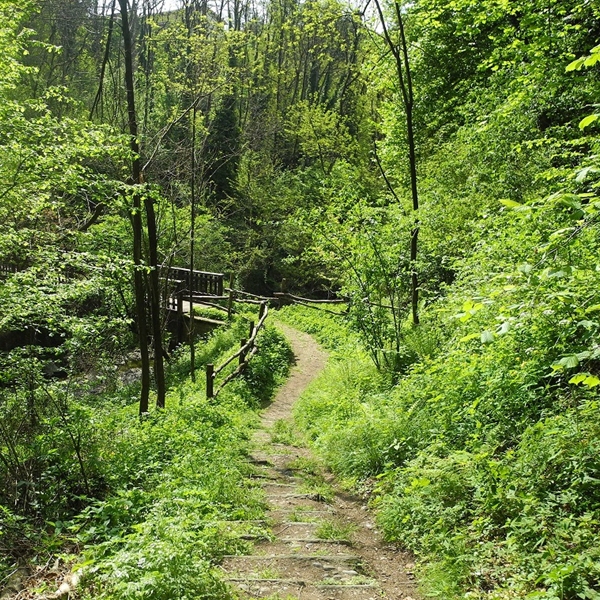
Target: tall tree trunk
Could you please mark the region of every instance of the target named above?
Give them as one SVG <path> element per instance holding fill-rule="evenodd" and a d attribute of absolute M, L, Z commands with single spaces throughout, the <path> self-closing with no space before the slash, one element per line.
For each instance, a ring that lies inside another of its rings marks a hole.
<path fill-rule="evenodd" d="M 159 273 L 157 229 L 153 198 L 147 194 L 144 202 L 147 220 L 150 270 L 149 284 L 150 288 L 150 306 L 154 351 L 154 373 L 157 395 L 156 404 L 157 408 L 165 408 L 166 388 L 164 369 L 164 352 L 162 340 L 162 330 Z"/>
<path fill-rule="evenodd" d="M 139 337 L 142 370 L 140 403 L 139 408 L 140 415 L 148 412 L 148 404 L 150 385 L 150 365 L 148 341 L 146 306 L 144 280 L 142 269 L 142 255 L 143 227 L 141 213 L 141 197 L 138 189 L 133 194 L 132 226 L 133 230 L 134 282 L 137 326 Z M 133 156 L 131 180 L 133 185 L 140 185 L 142 181 L 142 175 L 138 140 L 133 73 L 133 59 L 131 35 L 129 25 L 127 0 L 119 0 L 124 47 L 125 69 L 125 75 L 128 109 L 128 118 L 130 137 L 130 145 Z"/>
<path fill-rule="evenodd" d="M 111 13 L 108 25 L 108 30 L 106 44 L 99 77 L 99 86 L 94 101 L 90 110 L 89 120 L 92 120 L 94 113 L 98 106 L 102 107 L 102 99 L 103 89 L 106 67 L 110 58 L 110 51 L 114 26 L 114 20 L 116 5 L 116 0 L 112 0 Z M 102 116 L 102 110 L 100 110 L 100 116 Z"/>
<path fill-rule="evenodd" d="M 164 353 L 162 339 L 162 329 L 159 274 L 158 253 L 158 240 L 154 200 L 152 194 L 144 194 L 144 203 L 148 240 L 148 259 L 150 270 L 148 281 L 151 323 L 154 352 L 154 374 L 157 395 L 156 404 L 157 408 L 164 408 L 165 404 L 166 390 L 164 371 Z M 145 38 L 150 37 L 152 29 L 148 22 L 152 15 L 144 2 L 143 9 L 143 15 L 144 21 L 141 30 L 141 36 L 145 46 L 144 63 L 144 74 L 146 85 L 146 95 L 144 99 L 144 128 L 148 123 L 151 91 L 149 83 L 153 59 L 151 45 Z"/>
<path fill-rule="evenodd" d="M 395 17 L 400 36 L 399 43 L 392 40 L 383 12 L 380 0 L 374 0 L 382 27 L 384 38 L 395 60 L 397 74 L 403 101 L 407 131 L 408 154 L 410 171 L 411 192 L 414 217 L 414 221 L 411 233 L 410 255 L 411 273 L 411 296 L 412 318 L 415 325 L 419 324 L 418 302 L 419 298 L 419 287 L 417 266 L 419 225 L 418 213 L 419 203 L 417 180 L 416 158 L 413 114 L 414 100 L 412 78 L 408 53 L 408 46 L 405 33 L 404 22 L 401 11 L 401 7 L 398 1 L 394 2 Z"/>
<path fill-rule="evenodd" d="M 196 129 L 197 107 L 197 101 L 195 98 L 192 113 L 192 122 L 191 133 L 192 137 L 191 144 L 191 180 L 190 184 L 191 188 L 190 209 L 191 226 L 190 233 L 190 263 L 189 279 L 190 301 L 189 330 L 188 334 L 189 338 L 190 354 L 191 376 L 192 381 L 195 382 L 195 334 L 194 307 L 192 299 L 195 243 L 195 223 L 196 201 Z"/>

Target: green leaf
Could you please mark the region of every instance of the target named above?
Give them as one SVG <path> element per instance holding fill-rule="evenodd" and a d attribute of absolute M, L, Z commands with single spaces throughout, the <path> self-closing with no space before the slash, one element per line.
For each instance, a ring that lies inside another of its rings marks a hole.
<path fill-rule="evenodd" d="M 582 57 L 575 60 L 568 64 L 566 68 L 566 72 L 569 72 L 581 69 L 585 62 L 585 57 Z"/>
<path fill-rule="evenodd" d="M 488 330 L 481 332 L 481 342 L 484 343 L 492 343 L 495 337 L 494 333 Z"/>
<path fill-rule="evenodd" d="M 581 383 L 585 380 L 588 375 L 585 373 L 580 373 L 570 378 L 572 379 L 569 379 L 568 383 L 572 384 L 577 385 Z"/>
<path fill-rule="evenodd" d="M 518 270 L 524 274 L 527 275 L 533 270 L 533 266 L 531 264 L 525 263 L 518 267 Z"/>
<path fill-rule="evenodd" d="M 595 304 L 597 305 L 593 305 L 585 309 L 585 314 L 593 312 L 600 311 L 600 304 Z"/>
<path fill-rule="evenodd" d="M 581 183 L 587 178 L 588 174 L 592 173 L 596 173 L 600 171 L 599 169 L 591 166 L 587 166 L 589 167 L 585 167 L 579 171 L 576 178 L 576 182 Z"/>
<path fill-rule="evenodd" d="M 563 238 L 566 234 L 569 234 L 577 230 L 576 229 L 575 227 L 568 227 L 556 231 L 551 234 L 549 238 L 550 240 L 554 240 L 559 238 Z"/>
<path fill-rule="evenodd" d="M 600 380 L 597 376 L 589 375 L 583 380 L 583 384 L 589 388 L 592 388 L 597 386 L 600 385 Z"/>
<path fill-rule="evenodd" d="M 599 114 L 591 114 L 586 117 L 580 121 L 579 126 L 580 129 L 582 130 L 597 120 L 600 116 Z"/>
<path fill-rule="evenodd" d="M 411 480 L 411 487 L 413 488 L 428 487 L 431 483 L 432 482 L 428 479 L 423 477 L 421 478 L 415 478 Z"/>
<path fill-rule="evenodd" d="M 581 200 L 579 196 L 575 194 L 561 194 L 555 197 L 557 204 L 570 208 L 577 209 L 581 209 L 582 205 L 581 204 Z"/>
<path fill-rule="evenodd" d="M 461 342 L 466 342 L 474 339 L 480 337 L 480 334 L 478 333 L 472 333 L 474 334 L 470 334 L 464 337 L 459 340 Z"/>
<path fill-rule="evenodd" d="M 519 208 L 523 206 L 523 205 L 515 201 L 508 199 L 502 199 L 501 198 L 500 203 L 509 208 Z"/>
<path fill-rule="evenodd" d="M 509 321 L 504 321 L 499 328 L 497 332 L 497 335 L 503 335 L 507 333 L 510 329 L 511 326 Z"/>
<path fill-rule="evenodd" d="M 579 360 L 577 356 L 575 355 L 569 355 L 562 358 L 562 359 L 558 361 L 559 362 L 557 363 L 565 368 L 574 368 L 578 366 L 579 364 Z"/>

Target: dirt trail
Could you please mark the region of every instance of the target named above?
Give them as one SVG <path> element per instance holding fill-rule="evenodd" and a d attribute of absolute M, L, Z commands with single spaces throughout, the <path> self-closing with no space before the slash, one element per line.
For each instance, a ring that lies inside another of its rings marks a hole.
<path fill-rule="evenodd" d="M 307 449 L 297 446 L 290 431 L 282 422 L 290 422 L 293 405 L 305 388 L 325 366 L 327 356 L 310 336 L 282 324 L 277 324 L 291 343 L 295 356 L 295 364 L 288 379 L 262 417 L 262 425 L 253 438 L 253 450 L 249 458 L 254 467 L 254 476 L 263 489 L 269 506 L 267 516 L 273 538 L 263 541 L 257 541 L 252 555 L 226 557 L 223 564 L 227 579 L 238 592 L 241 599 L 262 598 L 288 600 L 373 600 L 383 598 L 394 600 L 412 600 L 418 598 L 411 570 L 410 557 L 382 541 L 364 501 L 339 489 L 333 477 L 323 469 Z"/>

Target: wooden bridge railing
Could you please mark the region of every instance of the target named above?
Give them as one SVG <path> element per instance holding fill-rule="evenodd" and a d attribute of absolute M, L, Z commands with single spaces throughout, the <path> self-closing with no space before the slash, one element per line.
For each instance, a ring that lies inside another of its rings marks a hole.
<path fill-rule="evenodd" d="M 224 287 L 224 274 L 220 273 L 205 272 L 193 270 L 192 272 L 191 291 L 192 295 L 196 293 L 217 296 L 222 296 Z M 190 278 L 190 270 L 178 267 L 171 267 L 168 271 L 168 279 L 184 281 L 189 284 Z"/>
<path fill-rule="evenodd" d="M 185 281 L 172 279 L 167 282 L 168 288 L 167 290 L 165 303 L 167 309 L 177 312 L 179 314 L 183 312 L 183 303 L 182 305 L 184 291 L 187 287 Z"/>

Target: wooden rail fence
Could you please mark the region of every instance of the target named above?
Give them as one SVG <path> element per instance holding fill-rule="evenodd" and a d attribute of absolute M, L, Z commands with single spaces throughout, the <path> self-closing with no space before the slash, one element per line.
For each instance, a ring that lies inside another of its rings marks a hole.
<path fill-rule="evenodd" d="M 250 324 L 249 339 L 241 339 L 239 350 L 228 358 L 220 365 L 217 367 L 210 363 L 206 365 L 206 395 L 207 399 L 215 398 L 222 389 L 231 381 L 242 373 L 248 364 L 251 358 L 255 355 L 258 350 L 256 343 L 256 339 L 259 332 L 264 325 L 269 313 L 268 300 L 260 303 L 259 321 L 256 325 L 252 322 Z M 215 378 L 230 364 L 238 358 L 238 367 L 223 380 L 219 387 L 215 391 Z"/>
<path fill-rule="evenodd" d="M 232 308 L 232 293 L 224 294 L 224 274 L 198 271 L 192 271 L 190 289 L 190 270 L 185 268 L 173 267 L 168 270 L 167 275 L 165 294 L 165 305 L 167 309 L 176 312 L 180 317 L 184 312 L 183 302 L 205 305 L 226 312 L 231 316 Z M 224 307 L 216 302 L 224 300 L 228 301 L 228 306 Z"/>
<path fill-rule="evenodd" d="M 212 364 L 206 364 L 206 395 L 208 399 L 215 398 L 226 385 L 242 373 L 258 350 L 256 342 L 259 331 L 264 327 L 269 311 L 269 306 L 279 307 L 288 304 L 300 304 L 327 311 L 322 305 L 348 303 L 347 299 L 309 299 L 288 293 L 286 280 L 282 281 L 281 292 L 275 292 L 272 296 L 266 297 L 235 289 L 233 285 L 233 275 L 229 275 L 229 287 L 225 288 L 224 283 L 225 275 L 221 273 L 206 272 L 177 267 L 170 267 L 167 271 L 164 290 L 164 305 L 167 310 L 176 314 L 178 331 L 182 329 L 187 310 L 192 314 L 194 304 L 203 305 L 226 312 L 231 317 L 235 302 L 259 305 L 259 316 L 256 325 L 251 321 L 248 339 L 241 339 L 239 350 L 217 367 Z M 215 381 L 217 376 L 237 358 L 238 367 L 226 376 L 215 390 Z M 18 271 L 16 265 L 0 263 L 0 278 L 4 278 Z M 63 272 L 57 275 L 58 283 L 67 283 L 69 276 Z M 220 325 L 220 321 L 204 319 L 214 325 Z M 181 341 L 181 331 L 176 334 Z M 328 311 L 339 316 L 339 312 Z M 227 302 L 225 306 L 217 302 Z M 188 307 L 183 306 L 187 301 Z"/>

